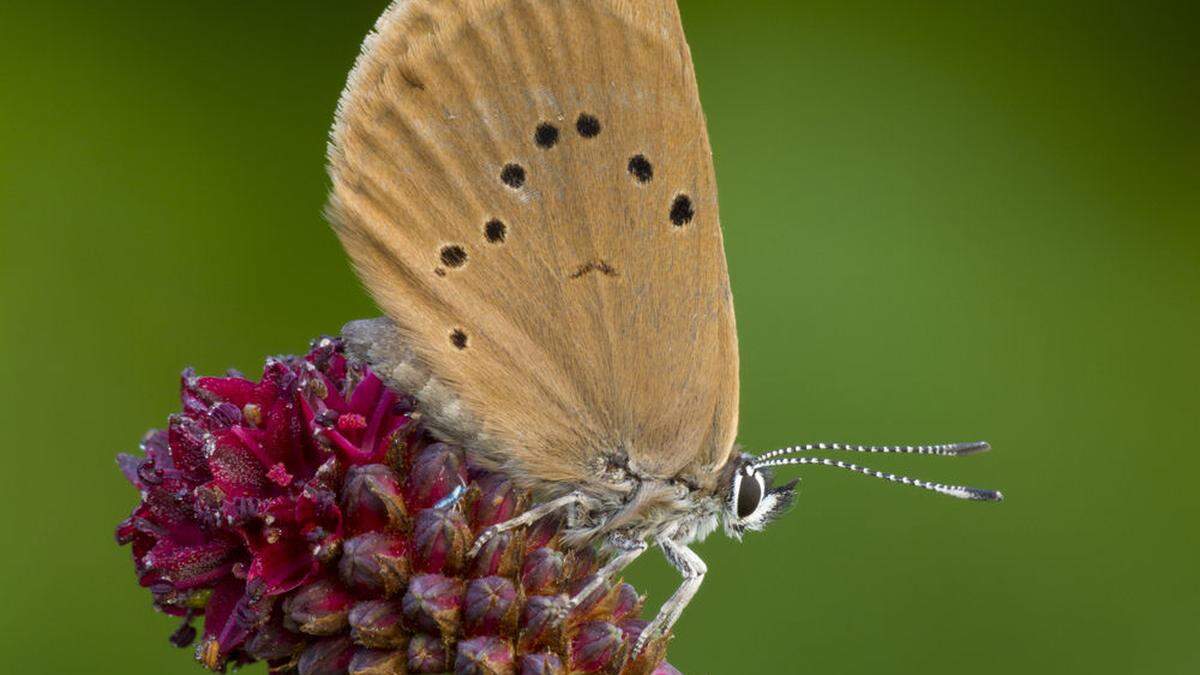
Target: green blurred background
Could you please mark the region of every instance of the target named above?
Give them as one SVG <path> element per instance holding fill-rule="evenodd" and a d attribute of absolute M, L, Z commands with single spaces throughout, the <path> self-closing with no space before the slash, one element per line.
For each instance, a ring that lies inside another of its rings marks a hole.
<path fill-rule="evenodd" d="M 1200 385 L 1200 22 L 1186 3 L 845 3 L 684 0 L 683 9 L 711 127 L 742 346 L 741 441 L 754 451 L 801 441 L 911 442 L 987 438 L 997 450 L 981 458 L 876 461 L 881 468 L 1005 489 L 1002 506 L 961 503 L 832 471 L 807 470 L 797 509 L 772 529 L 738 544 L 716 535 L 698 548 L 712 572 L 680 624 L 671 659 L 686 673 L 875 673 L 1200 673 L 1197 489 Z M 5 542 L 0 559 L 0 669 L 14 673 L 196 673 L 189 655 L 167 645 L 174 621 L 155 615 L 112 531 L 137 498 L 112 461 L 175 408 L 178 370 L 256 369 L 265 354 L 302 351 L 310 338 L 374 312 L 321 218 L 325 134 L 347 70 L 383 2 L 113 2 L 2 3 L 0 11 L 0 408 L 5 456 L 0 484 Z M 657 556 L 647 556 L 630 575 L 658 603 L 678 579 Z"/>

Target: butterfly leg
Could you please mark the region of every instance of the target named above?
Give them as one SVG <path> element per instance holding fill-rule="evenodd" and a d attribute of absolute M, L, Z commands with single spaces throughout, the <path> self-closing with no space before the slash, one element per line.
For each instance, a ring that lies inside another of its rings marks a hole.
<path fill-rule="evenodd" d="M 521 514 L 504 522 L 493 525 L 485 529 L 477 538 L 468 553 L 468 557 L 474 557 L 490 539 L 501 533 L 531 524 L 543 517 L 564 509 L 574 510 L 578 506 L 588 503 L 592 499 L 580 492 L 573 493 L 557 498 L 536 506 Z"/>
<path fill-rule="evenodd" d="M 648 544 L 644 541 L 630 538 L 614 532 L 608 539 L 608 545 L 617 551 L 616 555 L 602 568 L 595 574 L 591 581 L 573 596 L 566 604 L 565 611 L 569 612 L 585 600 L 600 587 L 609 582 L 648 548 Z"/>
<path fill-rule="evenodd" d="M 707 571 L 707 567 L 701 558 L 685 545 L 670 539 L 664 538 L 656 541 L 668 562 L 680 572 L 683 577 L 683 581 L 676 591 L 660 609 L 656 617 L 643 631 L 634 646 L 633 655 L 639 654 L 649 641 L 662 635 L 666 635 L 698 590 Z"/>

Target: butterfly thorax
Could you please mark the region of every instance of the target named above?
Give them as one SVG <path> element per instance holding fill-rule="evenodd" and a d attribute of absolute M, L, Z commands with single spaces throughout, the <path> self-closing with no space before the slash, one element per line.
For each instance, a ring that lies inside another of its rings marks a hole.
<path fill-rule="evenodd" d="M 666 538 L 681 542 L 701 541 L 718 526 L 721 509 L 721 500 L 712 492 L 673 478 L 667 479 L 634 475 L 627 473 L 619 488 L 610 490 L 588 488 L 580 491 L 587 497 L 568 519 L 565 538 L 568 544 L 581 545 L 604 540 L 615 533 L 630 539 L 642 541 Z"/>

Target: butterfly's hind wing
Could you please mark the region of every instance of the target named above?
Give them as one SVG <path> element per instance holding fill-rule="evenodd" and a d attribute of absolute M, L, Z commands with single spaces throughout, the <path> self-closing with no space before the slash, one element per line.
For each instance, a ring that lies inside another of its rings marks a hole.
<path fill-rule="evenodd" d="M 707 486 L 730 452 L 737 419 L 738 369 L 733 310 L 719 224 L 711 154 L 691 61 L 674 0 L 400 0 L 387 11 L 369 37 L 341 101 L 330 147 L 330 217 L 361 278 L 392 323 L 373 327 L 396 381 L 417 394 L 434 427 L 530 482 L 584 485 L 599 480 L 606 463 L 624 461 L 645 474 L 683 477 Z"/>

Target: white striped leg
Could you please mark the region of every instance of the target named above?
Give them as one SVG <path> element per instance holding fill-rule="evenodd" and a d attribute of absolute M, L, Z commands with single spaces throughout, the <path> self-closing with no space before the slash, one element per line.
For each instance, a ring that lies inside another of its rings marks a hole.
<path fill-rule="evenodd" d="M 568 612 L 572 610 L 603 585 L 610 582 L 613 578 L 640 556 L 648 547 L 647 542 L 629 538 L 619 534 L 612 534 L 608 540 L 609 545 L 618 552 L 605 566 L 598 571 L 591 581 L 573 596 L 567 603 L 564 611 Z"/>
<path fill-rule="evenodd" d="M 986 441 L 930 445 L 880 446 L 869 446 L 840 443 L 815 443 L 778 449 L 758 456 L 755 461 L 760 462 L 786 455 L 815 451 L 837 451 L 884 454 L 908 454 L 950 456 L 964 456 L 989 450 L 991 446 Z"/>
<path fill-rule="evenodd" d="M 668 562 L 680 572 L 683 577 L 682 583 L 661 608 L 653 621 L 643 630 L 634 646 L 631 658 L 635 658 L 650 640 L 668 633 L 698 590 L 707 572 L 707 566 L 700 557 L 684 544 L 666 538 L 656 540 Z"/>
<path fill-rule="evenodd" d="M 883 472 L 846 462 L 824 458 L 803 457 L 799 458 L 791 457 L 758 462 L 753 465 L 754 469 L 786 465 L 819 465 L 835 467 L 893 482 L 910 485 L 960 499 L 984 501 L 1000 501 L 1004 499 L 1001 492 L 964 486 L 940 484 Z"/>
<path fill-rule="evenodd" d="M 476 556 L 488 540 L 501 533 L 531 524 L 541 518 L 564 509 L 572 509 L 588 502 L 592 499 L 580 492 L 574 492 L 569 494 L 538 505 L 511 519 L 488 527 L 480 534 L 467 554 L 469 559 Z"/>

